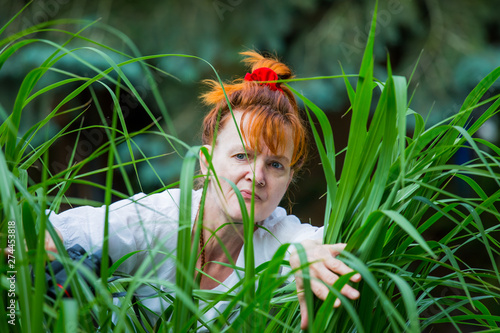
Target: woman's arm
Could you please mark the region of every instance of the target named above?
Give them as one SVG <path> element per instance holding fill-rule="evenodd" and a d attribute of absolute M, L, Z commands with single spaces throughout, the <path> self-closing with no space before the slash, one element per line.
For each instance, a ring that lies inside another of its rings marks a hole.
<path fill-rule="evenodd" d="M 148 258 L 152 252 L 156 252 L 160 247 L 165 254 L 175 250 L 175 241 L 166 241 L 172 239 L 177 232 L 179 211 L 178 206 L 180 191 L 176 188 L 147 196 L 142 193 L 137 194 L 130 198 L 118 201 L 110 205 L 108 211 L 105 206 L 97 207 L 83 206 L 67 210 L 58 214 L 47 210 L 49 221 L 57 231 L 67 249 L 77 244 L 84 248 L 87 253 L 95 253 L 103 248 L 106 219 L 108 223 L 107 239 L 108 243 L 108 254 L 113 262 L 117 262 L 122 257 L 132 252 L 137 252 L 121 264 L 120 271 L 128 273 L 132 272 Z M 55 250 L 55 245 L 52 238 L 46 237 L 46 250 Z"/>
<path fill-rule="evenodd" d="M 57 214 L 51 211 L 47 211 L 48 219 L 63 242 L 65 248 L 68 249 L 76 245 L 80 246 L 89 254 L 94 253 L 102 249 L 104 238 L 104 230 L 107 210 L 108 212 L 108 254 L 114 262 L 118 260 L 123 256 L 131 252 L 138 250 L 138 246 L 142 245 L 141 241 L 145 239 L 154 223 L 155 218 L 154 205 L 149 198 L 139 194 L 131 198 L 118 201 L 110 205 L 108 211 L 104 205 L 99 207 L 83 206 L 70 209 Z M 136 256 L 125 262 L 120 269 L 125 272 L 129 272 L 133 270 L 136 264 Z M 46 232 L 45 245 L 46 250 L 57 252 L 54 240 Z"/>

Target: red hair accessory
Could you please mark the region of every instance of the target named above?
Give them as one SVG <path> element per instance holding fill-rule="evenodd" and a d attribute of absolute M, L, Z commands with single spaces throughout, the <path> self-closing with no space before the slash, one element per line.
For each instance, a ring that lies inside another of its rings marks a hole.
<path fill-rule="evenodd" d="M 277 73 L 271 69 L 266 67 L 256 69 L 251 73 L 246 73 L 244 80 L 247 81 L 275 81 L 279 79 Z M 265 83 L 260 83 L 260 85 L 266 85 L 273 91 L 277 90 L 283 92 L 282 88 L 280 87 L 280 83 L 267 82 Z"/>

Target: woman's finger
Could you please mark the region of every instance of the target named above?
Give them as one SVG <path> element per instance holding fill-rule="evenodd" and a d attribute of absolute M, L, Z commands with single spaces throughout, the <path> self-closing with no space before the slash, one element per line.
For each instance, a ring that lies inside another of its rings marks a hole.
<path fill-rule="evenodd" d="M 301 319 L 301 329 L 305 331 L 308 327 L 308 314 L 304 291 L 300 290 L 299 292 L 298 290 L 298 298 L 300 307 Z"/>
<path fill-rule="evenodd" d="M 334 272 L 338 274 L 343 275 L 353 272 L 354 270 L 341 261 L 335 258 L 345 249 L 346 245 L 345 243 L 340 243 L 338 244 L 327 245 L 327 248 L 332 256 L 326 258 L 325 261 L 326 266 Z M 353 275 L 350 279 L 353 282 L 359 282 L 361 279 L 361 275 L 358 273 Z"/>
<path fill-rule="evenodd" d="M 315 295 L 319 298 L 323 300 L 327 297 L 331 290 L 326 286 L 332 286 L 339 279 L 339 275 L 334 273 L 325 265 L 321 265 L 318 262 L 311 270 L 311 288 Z M 341 290 L 342 294 L 351 299 L 355 299 L 359 297 L 359 292 L 354 288 L 346 283 Z"/>

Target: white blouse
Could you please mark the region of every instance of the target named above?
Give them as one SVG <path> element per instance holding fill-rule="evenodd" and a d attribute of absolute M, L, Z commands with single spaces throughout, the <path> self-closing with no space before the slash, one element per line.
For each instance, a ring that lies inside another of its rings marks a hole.
<path fill-rule="evenodd" d="M 110 205 L 109 210 L 109 255 L 113 262 L 134 251 L 139 251 L 123 262 L 118 270 L 131 275 L 140 274 L 144 276 L 150 273 L 150 277 L 160 289 L 167 291 L 175 284 L 176 266 L 175 256 L 177 244 L 177 232 L 179 224 L 180 189 L 171 189 L 163 192 L 150 195 L 139 193 L 128 199 L 121 200 Z M 282 243 L 294 243 L 309 239 L 321 239 L 323 235 L 323 228 L 318 228 L 308 224 L 302 224 L 296 216 L 286 214 L 286 210 L 278 206 L 269 217 L 260 224 L 263 228 L 256 229 L 253 237 L 255 267 L 271 259 Z M 102 248 L 104 228 L 105 206 L 98 207 L 82 206 L 57 214 L 49 212 L 49 221 L 61 232 L 66 249 L 78 243 L 90 254 Z M 169 305 L 162 297 L 150 297 L 142 300 L 143 304 L 159 316 Z M 226 291 L 235 285 L 243 276 L 243 271 L 233 271 L 214 291 Z M 192 192 L 191 225 L 193 225 L 200 203 L 202 190 Z M 221 302 L 205 314 L 205 320 L 210 321 L 227 306 L 227 302 Z M 145 285 L 138 288 L 136 294 L 150 296 L 155 290 Z M 237 259 L 236 266 L 244 268 L 243 247 Z"/>

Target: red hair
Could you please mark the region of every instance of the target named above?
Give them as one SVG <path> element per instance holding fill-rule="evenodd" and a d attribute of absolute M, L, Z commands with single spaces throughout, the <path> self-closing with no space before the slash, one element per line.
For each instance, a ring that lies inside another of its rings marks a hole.
<path fill-rule="evenodd" d="M 232 82 L 223 84 L 224 90 L 218 81 L 210 80 L 204 81 L 211 89 L 201 96 L 204 103 L 212 107 L 211 111 L 204 117 L 202 139 L 203 144 L 212 144 L 215 133 L 223 127 L 231 115 L 224 93 L 225 91 L 232 110 L 242 111 L 241 130 L 243 138 L 250 148 L 256 151 L 260 151 L 259 139 L 263 138 L 266 145 L 274 155 L 284 151 L 286 144 L 286 135 L 287 125 L 292 131 L 294 147 L 291 164 L 292 169 L 299 170 L 304 163 L 308 153 L 307 138 L 307 130 L 305 124 L 300 114 L 296 100 L 292 92 L 285 86 L 281 87 L 282 91 L 278 90 L 271 90 L 267 85 L 241 79 L 237 79 Z M 248 51 L 240 53 L 246 57 L 242 61 L 249 66 L 251 72 L 256 69 L 264 67 L 269 68 L 276 72 L 280 80 L 293 78 L 293 74 L 288 67 L 275 58 L 266 57 L 254 51 Z M 216 129 L 218 118 L 220 122 Z"/>

